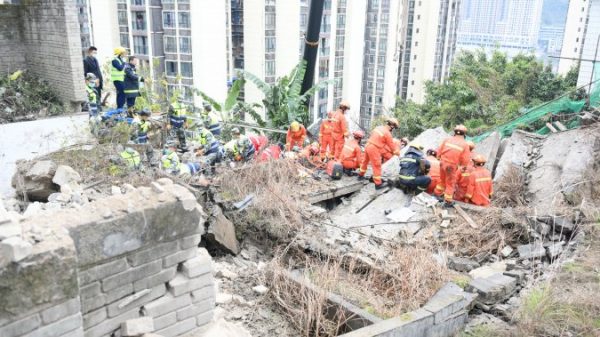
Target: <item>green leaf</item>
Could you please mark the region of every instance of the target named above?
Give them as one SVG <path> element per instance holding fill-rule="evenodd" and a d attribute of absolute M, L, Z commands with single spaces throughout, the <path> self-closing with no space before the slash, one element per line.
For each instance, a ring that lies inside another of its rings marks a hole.
<path fill-rule="evenodd" d="M 223 109 L 227 112 L 231 111 L 231 110 L 237 102 L 240 92 L 243 87 L 245 81 L 242 79 L 238 79 L 233 82 L 232 86 L 228 92 L 228 94 L 225 102 L 224 103 Z"/>

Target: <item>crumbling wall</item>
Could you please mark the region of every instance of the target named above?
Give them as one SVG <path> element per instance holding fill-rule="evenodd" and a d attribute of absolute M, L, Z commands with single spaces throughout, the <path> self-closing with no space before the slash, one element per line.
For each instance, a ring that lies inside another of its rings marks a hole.
<path fill-rule="evenodd" d="M 0 74 L 16 70 L 16 67 L 30 71 L 50 83 L 64 102 L 71 103 L 73 109 L 77 109 L 78 103 L 86 100 L 81 52 L 80 30 L 78 20 L 76 0 L 37 0 L 35 1 L 23 1 L 18 5 L 0 5 Z"/>
<path fill-rule="evenodd" d="M 215 298 L 214 282 L 212 276 L 212 261 L 206 250 L 198 247 L 203 232 L 204 214 L 192 193 L 166 179 L 149 187 L 142 187 L 124 194 L 101 199 L 80 208 L 41 213 L 20 221 L 24 239 L 34 245 L 31 255 L 19 261 L 13 261 L 0 270 L 0 337 L 31 336 L 79 336 L 92 337 L 109 336 L 120 328 L 125 321 L 142 317 L 152 317 L 151 330 L 164 337 L 178 336 L 205 325 L 212 320 Z"/>

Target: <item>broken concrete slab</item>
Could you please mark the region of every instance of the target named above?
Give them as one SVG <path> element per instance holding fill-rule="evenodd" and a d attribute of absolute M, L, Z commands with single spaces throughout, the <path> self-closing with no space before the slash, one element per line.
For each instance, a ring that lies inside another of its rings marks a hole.
<path fill-rule="evenodd" d="M 507 266 L 505 262 L 496 262 L 471 270 L 469 273 L 470 277 L 474 279 L 479 278 L 484 278 L 489 277 L 495 274 L 504 272 L 506 270 Z"/>
<path fill-rule="evenodd" d="M 564 249 L 564 242 L 552 242 L 546 247 L 546 251 L 547 255 L 550 260 L 554 260 L 556 258 L 561 254 Z"/>
<path fill-rule="evenodd" d="M 17 262 L 23 260 L 31 254 L 32 249 L 32 245 L 19 237 L 15 236 L 6 239 L 0 242 L 0 254 L 9 260 L 13 262 Z"/>
<path fill-rule="evenodd" d="M 521 245 L 517 247 L 520 259 L 535 259 L 544 257 L 546 255 L 546 251 L 541 242 L 538 242 L 526 245 Z"/>
<path fill-rule="evenodd" d="M 466 288 L 467 291 L 478 293 L 479 296 L 476 301 L 486 305 L 492 305 L 507 299 L 516 291 L 517 279 L 498 273 L 485 278 L 479 278 L 472 280 Z"/>
<path fill-rule="evenodd" d="M 59 186 L 55 184 L 52 180 L 57 168 L 56 164 L 54 162 L 46 160 L 47 161 L 37 161 L 30 167 L 31 163 L 21 161 L 17 163 L 17 170 L 13 176 L 11 184 L 19 195 L 26 195 L 29 200 L 34 201 L 47 201 L 48 196 L 51 194 L 59 191 Z"/>
<path fill-rule="evenodd" d="M 506 141 L 506 145 L 498 161 L 495 172 L 494 181 L 499 181 L 510 168 L 513 167 L 521 168 L 528 159 L 527 153 L 530 146 L 537 143 L 540 140 L 536 137 L 532 137 L 529 133 L 519 130 L 515 130 L 510 138 Z"/>
<path fill-rule="evenodd" d="M 500 134 L 498 132 L 494 132 L 477 144 L 473 152 L 483 155 L 487 160 L 485 167 L 492 173 L 497 159 L 497 157 L 500 146 L 501 140 Z"/>
<path fill-rule="evenodd" d="M 8 220 L 10 221 L 0 224 L 0 240 L 3 240 L 11 237 L 20 236 L 22 232 L 22 230 L 21 226 L 18 222 L 14 221 L 11 219 Z"/>
<path fill-rule="evenodd" d="M 228 219 L 224 215 L 220 207 L 214 206 L 212 215 L 209 220 L 209 225 L 205 235 L 205 237 L 209 243 L 227 251 L 235 255 L 239 254 L 241 249 L 236 235 L 234 224 Z"/>
<path fill-rule="evenodd" d="M 448 267 L 451 269 L 461 272 L 468 272 L 472 271 L 472 270 L 480 267 L 479 263 L 473 260 L 467 258 L 450 256 L 449 258 L 448 256 Z"/>
<path fill-rule="evenodd" d="M 52 179 L 52 182 L 62 187 L 62 186 L 69 185 L 73 186 L 79 184 L 82 180 L 81 175 L 72 168 L 68 166 L 64 165 L 59 165 L 56 170 Z"/>

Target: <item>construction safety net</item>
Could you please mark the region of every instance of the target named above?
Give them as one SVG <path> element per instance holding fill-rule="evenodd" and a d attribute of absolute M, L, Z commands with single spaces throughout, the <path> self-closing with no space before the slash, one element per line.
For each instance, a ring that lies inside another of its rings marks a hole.
<path fill-rule="evenodd" d="M 501 137 L 510 136 L 515 129 L 520 128 L 529 128 L 536 125 L 539 121 L 546 120 L 550 122 L 554 120 L 553 116 L 559 116 L 564 125 L 567 129 L 571 129 L 579 127 L 580 121 L 577 114 L 582 111 L 586 103 L 586 99 L 578 100 L 574 100 L 569 97 L 572 91 L 558 98 L 529 109 L 523 114 L 517 118 L 507 123 L 472 138 L 470 139 L 475 142 L 480 142 L 493 132 L 499 132 Z M 598 63 L 594 68 L 594 74 L 591 83 L 580 88 L 590 89 L 589 94 L 590 107 L 596 107 L 600 106 L 600 62 L 596 62 Z M 546 125 L 535 132 L 542 135 L 552 132 Z"/>

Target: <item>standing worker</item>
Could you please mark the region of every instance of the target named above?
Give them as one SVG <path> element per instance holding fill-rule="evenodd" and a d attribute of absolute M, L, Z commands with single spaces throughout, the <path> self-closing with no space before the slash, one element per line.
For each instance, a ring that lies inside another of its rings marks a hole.
<path fill-rule="evenodd" d="M 95 75 L 98 80 L 96 87 L 97 97 L 97 101 L 96 102 L 99 109 L 101 110 L 101 106 L 103 83 L 103 78 L 101 69 L 99 63 L 97 59 L 97 48 L 93 46 L 90 46 L 87 51 L 87 55 L 84 59 L 83 63 L 84 67 L 84 74 L 88 74 L 91 73 Z"/>
<path fill-rule="evenodd" d="M 456 187 L 454 193 L 454 200 L 463 202 L 466 194 L 469 183 L 471 171 L 473 170 L 473 163 L 470 159 L 468 166 L 463 166 L 459 168 L 456 173 Z M 467 141 L 471 154 L 474 155 L 473 152 L 475 145 L 473 141 Z"/>
<path fill-rule="evenodd" d="M 185 129 L 187 121 L 187 117 L 188 113 L 185 106 L 183 102 L 184 98 L 181 94 L 176 101 L 170 104 L 168 112 L 169 122 L 169 127 L 174 129 L 177 138 L 179 142 L 179 149 L 186 153 L 187 149 Z"/>
<path fill-rule="evenodd" d="M 345 142 L 345 138 L 349 135 L 348 128 L 348 124 L 345 116 L 345 112 L 350 109 L 350 104 L 346 101 L 342 101 L 332 117 L 333 127 L 332 134 L 333 140 L 334 154 L 334 158 L 338 160 Z"/>
<path fill-rule="evenodd" d="M 352 132 L 353 138 L 346 141 L 343 148 L 339 159 L 343 167 L 344 172 L 348 175 L 354 175 L 356 170 L 360 167 L 361 162 L 363 154 L 360 145 L 361 140 L 364 138 L 364 132 L 360 130 Z"/>
<path fill-rule="evenodd" d="M 426 154 L 427 154 L 426 158 L 430 164 L 430 170 L 428 174 L 431 179 L 431 182 L 426 192 L 432 195 L 437 185 L 440 181 L 440 163 L 437 158 L 437 154 L 436 150 L 428 149 Z"/>
<path fill-rule="evenodd" d="M 365 149 L 365 155 L 359 171 L 359 180 L 363 180 L 369 164 L 370 164 L 373 170 L 373 182 L 374 180 L 376 190 L 384 188 L 381 175 L 382 171 L 382 153 L 386 144 L 393 150 L 393 155 L 400 155 L 400 149 L 394 144 L 392 134 L 391 132 L 399 126 L 398 120 L 394 118 L 388 118 L 385 125 L 377 127 L 373 131 Z"/>
<path fill-rule="evenodd" d="M 154 156 L 153 148 L 151 143 L 149 143 L 149 133 L 152 126 L 149 120 L 151 113 L 148 108 L 143 108 L 139 113 L 139 120 L 134 118 L 135 136 L 135 143 L 142 145 L 146 157 L 146 161 L 152 166 L 154 166 L 153 160 Z"/>
<path fill-rule="evenodd" d="M 212 111 L 212 107 L 209 103 L 205 102 L 203 104 L 203 111 L 201 112 L 201 116 L 203 120 L 204 124 L 211 132 L 214 136 L 218 137 L 221 135 L 222 127 L 220 120 L 217 114 Z"/>
<path fill-rule="evenodd" d="M 295 149 L 299 150 L 303 147 L 307 134 L 306 128 L 303 125 L 296 121 L 291 123 L 291 124 L 286 136 L 286 150 L 291 151 Z"/>
<path fill-rule="evenodd" d="M 437 154 L 440 161 L 440 182 L 435 189 L 435 195 L 445 202 L 444 207 L 450 207 L 454 205 L 453 198 L 456 180 L 456 173 L 460 165 L 466 166 L 471 156 L 469 147 L 465 140 L 467 129 L 464 125 L 457 125 L 454 129 L 454 136 L 444 140 L 438 149 Z"/>
<path fill-rule="evenodd" d="M 469 178 L 469 183 L 465 197 L 465 201 L 480 206 L 484 206 L 486 207 L 490 205 L 490 201 L 493 193 L 493 185 L 491 173 L 484 166 L 486 162 L 486 158 L 482 155 L 475 155 L 473 158 L 474 167 Z"/>
<path fill-rule="evenodd" d="M 123 108 L 126 102 L 126 96 L 124 90 L 125 70 L 124 72 L 125 64 L 125 57 L 127 56 L 127 52 L 125 48 L 121 47 L 117 47 L 114 51 L 115 56 L 111 63 L 111 80 L 115 87 L 117 96 L 116 99 L 117 109 Z"/>
<path fill-rule="evenodd" d="M 399 186 L 404 192 L 417 195 L 427 190 L 431 182 L 431 178 L 427 175 L 430 169 L 430 164 L 428 160 L 424 158 L 422 151 L 423 147 L 422 145 L 413 141 L 410 145 L 405 155 L 400 159 Z"/>
<path fill-rule="evenodd" d="M 144 79 L 137 74 L 136 69 L 138 64 L 138 60 L 134 55 L 128 57 L 128 62 L 125 66 L 124 71 L 125 71 L 124 86 L 124 92 L 126 96 L 127 109 L 127 113 L 129 117 L 133 117 L 134 113 L 136 98 L 141 95 L 139 90 L 140 84 Z"/>
<path fill-rule="evenodd" d="M 332 118 L 333 114 L 332 112 L 328 112 L 327 117 L 322 122 L 320 126 L 319 139 L 321 154 L 321 160 L 330 159 L 334 158 L 334 151 L 335 153 L 333 138 L 333 122 Z"/>

